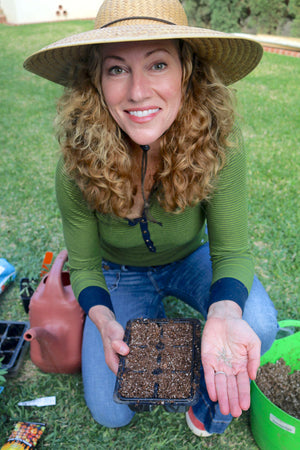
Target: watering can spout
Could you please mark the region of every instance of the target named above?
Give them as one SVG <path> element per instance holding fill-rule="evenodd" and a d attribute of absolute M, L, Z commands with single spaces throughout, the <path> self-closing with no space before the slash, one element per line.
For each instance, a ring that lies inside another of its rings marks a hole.
<path fill-rule="evenodd" d="M 43 342 L 56 341 L 57 337 L 46 328 L 40 327 L 33 327 L 26 331 L 24 335 L 24 340 L 31 342 L 31 341 L 36 340 L 41 344 L 39 345 L 43 345 Z"/>
<path fill-rule="evenodd" d="M 69 348 L 67 348 L 67 330 L 65 327 L 52 325 L 32 327 L 24 333 L 24 340 L 30 342 L 31 348 L 31 356 L 32 362 L 45 372 L 69 373 L 75 371 L 80 363 L 76 352 L 71 352 Z"/>

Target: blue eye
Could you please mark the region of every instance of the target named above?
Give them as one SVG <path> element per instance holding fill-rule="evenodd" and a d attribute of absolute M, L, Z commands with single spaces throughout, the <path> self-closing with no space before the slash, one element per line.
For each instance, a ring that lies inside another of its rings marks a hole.
<path fill-rule="evenodd" d="M 115 67 L 110 68 L 108 71 L 109 74 L 114 75 L 119 75 L 123 73 L 124 73 L 124 69 L 122 69 L 122 68 L 118 66 L 113 66 Z"/>
<path fill-rule="evenodd" d="M 162 63 L 158 63 L 153 65 L 153 69 L 158 71 L 162 70 L 166 68 L 167 64 L 160 62 Z"/>

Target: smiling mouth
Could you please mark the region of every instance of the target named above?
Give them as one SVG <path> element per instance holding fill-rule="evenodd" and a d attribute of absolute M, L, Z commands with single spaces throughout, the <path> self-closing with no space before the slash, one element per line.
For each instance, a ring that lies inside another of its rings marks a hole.
<path fill-rule="evenodd" d="M 159 110 L 159 108 L 155 108 L 155 109 L 142 110 L 128 111 L 129 115 L 137 117 L 146 117 L 152 114 L 154 114 L 158 112 Z"/>

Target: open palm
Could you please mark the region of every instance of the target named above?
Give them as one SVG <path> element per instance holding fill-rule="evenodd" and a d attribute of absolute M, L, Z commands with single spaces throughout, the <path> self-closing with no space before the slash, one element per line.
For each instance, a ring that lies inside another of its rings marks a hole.
<path fill-rule="evenodd" d="M 201 347 L 202 361 L 207 389 L 211 400 L 219 402 L 221 413 L 225 415 L 231 413 L 234 417 L 238 417 L 242 412 L 242 410 L 247 410 L 250 405 L 250 386 L 249 379 L 255 379 L 256 374 L 260 361 L 260 340 L 248 324 L 243 320 L 239 318 L 231 318 L 209 317 L 204 328 Z"/>

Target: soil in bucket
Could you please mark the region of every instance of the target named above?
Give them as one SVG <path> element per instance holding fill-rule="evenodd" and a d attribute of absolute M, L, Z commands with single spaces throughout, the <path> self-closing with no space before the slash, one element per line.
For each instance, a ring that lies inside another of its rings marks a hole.
<path fill-rule="evenodd" d="M 261 358 L 261 366 L 256 381 L 251 383 L 251 407 L 250 411 L 251 429 L 254 438 L 258 446 L 262 450 L 299 450 L 300 434 L 300 419 L 295 414 L 294 406 L 296 403 L 296 412 L 299 407 L 299 381 L 300 361 L 299 357 L 300 333 L 295 331 L 300 327 L 300 321 L 294 320 L 279 321 L 280 328 L 277 337 L 272 346 Z"/>
<path fill-rule="evenodd" d="M 300 412 L 299 408 L 300 402 L 300 371 L 297 370 L 291 373 L 291 367 L 287 365 L 284 359 L 281 358 L 274 363 L 268 362 L 260 368 L 256 379 L 256 383 L 260 389 L 269 400 L 281 409 L 290 415 L 300 420 Z"/>

